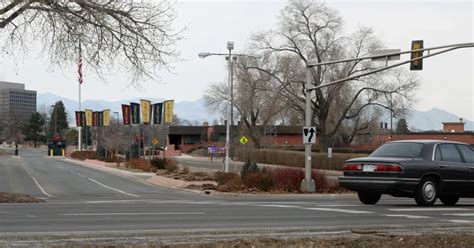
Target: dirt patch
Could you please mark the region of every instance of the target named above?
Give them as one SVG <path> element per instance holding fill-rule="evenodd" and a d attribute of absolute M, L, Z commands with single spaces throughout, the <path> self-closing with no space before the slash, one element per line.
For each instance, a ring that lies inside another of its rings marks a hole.
<path fill-rule="evenodd" d="M 103 243 L 99 245 L 90 244 L 63 244 L 58 246 L 54 245 L 51 247 L 131 247 L 168 248 L 224 248 L 231 247 L 235 248 L 264 247 L 286 247 L 290 248 L 311 247 L 325 247 L 364 248 L 368 247 L 385 248 L 397 248 L 401 247 L 408 248 L 414 247 L 421 248 L 469 247 L 474 247 L 474 235 L 470 234 L 432 234 L 430 235 L 417 235 L 385 236 L 363 235 L 358 236 L 351 235 L 348 237 L 325 237 L 289 238 L 271 239 L 267 238 L 263 239 L 247 239 L 226 241 L 204 242 L 187 242 L 175 244 L 170 243 L 166 244 L 159 244 L 152 242 L 148 242 L 121 244 L 114 243 L 110 244 Z"/>
<path fill-rule="evenodd" d="M 228 241 L 223 241 L 214 243 L 202 244 L 191 244 L 181 245 L 183 244 L 164 246 L 155 246 L 158 247 L 162 247 L 179 248 L 183 247 L 196 248 L 202 248 L 207 247 L 214 248 L 235 247 L 233 248 L 256 247 L 341 247 L 352 247 L 357 248 L 374 247 L 381 248 L 416 247 L 436 248 L 441 247 L 472 247 L 474 244 L 474 235 L 448 235 L 443 235 L 395 236 L 393 237 L 365 236 L 346 238 L 314 238 L 292 239 L 272 239 L 250 240 Z"/>
<path fill-rule="evenodd" d="M 12 155 L 13 153 L 14 152 L 9 152 L 0 150 L 0 156 L 3 155 Z"/>
<path fill-rule="evenodd" d="M 28 195 L 19 194 L 15 193 L 10 193 L 0 192 L 0 203 L 42 203 L 46 201 L 39 199 L 38 199 Z"/>

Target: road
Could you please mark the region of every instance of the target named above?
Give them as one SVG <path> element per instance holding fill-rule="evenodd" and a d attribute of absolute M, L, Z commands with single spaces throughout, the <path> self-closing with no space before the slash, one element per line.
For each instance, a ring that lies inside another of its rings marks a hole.
<path fill-rule="evenodd" d="M 128 178 L 82 166 L 59 158 L 44 157 L 45 151 L 29 149 L 20 151 L 20 157 L 8 156 L 0 156 L 0 192 L 24 193 L 47 200 L 44 204 L 0 204 L 0 244 L 18 244 L 31 245 L 28 240 L 38 236 L 65 237 L 76 235 L 115 238 L 112 240 L 135 238 L 148 234 L 147 240 L 182 241 L 188 239 L 208 240 L 220 237 L 245 237 L 257 235 L 268 235 L 272 236 L 320 234 L 329 232 L 346 233 L 354 229 L 368 229 L 387 230 L 393 228 L 413 229 L 426 228 L 447 228 L 472 229 L 474 222 L 474 199 L 462 199 L 456 207 L 437 206 L 428 208 L 417 207 L 412 199 L 395 198 L 386 196 L 375 206 L 361 205 L 354 195 L 252 195 L 248 196 L 222 195 L 207 195 L 169 189 L 147 184 L 139 179 Z"/>

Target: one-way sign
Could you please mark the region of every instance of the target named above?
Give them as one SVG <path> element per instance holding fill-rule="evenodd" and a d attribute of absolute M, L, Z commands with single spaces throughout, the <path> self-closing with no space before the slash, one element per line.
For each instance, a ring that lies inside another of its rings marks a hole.
<path fill-rule="evenodd" d="M 303 127 L 303 144 L 315 144 L 316 142 L 316 127 Z"/>

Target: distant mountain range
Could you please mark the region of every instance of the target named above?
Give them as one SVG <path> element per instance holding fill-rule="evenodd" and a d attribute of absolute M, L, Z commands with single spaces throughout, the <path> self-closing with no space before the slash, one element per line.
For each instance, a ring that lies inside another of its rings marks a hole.
<path fill-rule="evenodd" d="M 442 130 L 442 122 L 458 122 L 460 117 L 446 111 L 436 108 L 425 111 L 421 111 L 415 110 L 411 111 L 407 120 L 410 130 L 418 130 L 422 131 L 433 130 Z M 210 113 L 205 106 L 203 98 L 195 101 L 191 101 L 175 102 L 175 114 L 180 118 L 199 123 L 208 122 L 211 124 L 215 121 L 219 119 L 219 115 L 215 113 Z M 56 102 L 62 100 L 68 113 L 70 123 L 74 123 L 74 113 L 78 107 L 78 101 L 72 100 L 49 93 L 37 94 L 37 105 L 39 111 L 45 111 Z M 139 98 L 127 99 L 111 102 L 99 100 L 86 100 L 82 102 L 82 109 L 91 109 L 99 111 L 105 109 L 111 109 L 111 112 L 118 112 L 121 117 L 121 104 L 127 104 L 131 102 L 140 102 Z M 474 122 L 466 119 L 462 120 L 467 123 L 464 129 L 474 131 Z M 145 98 L 153 102 L 161 102 L 165 99 L 155 98 Z M 386 123 L 390 121 L 387 117 L 382 117 Z M 396 120 L 394 120 L 394 129 L 396 125 Z M 112 118 L 115 116 L 112 113 Z"/>
<path fill-rule="evenodd" d="M 180 102 L 175 102 L 174 112 L 179 118 L 200 123 L 207 122 L 212 123 L 218 119 L 218 115 L 209 113 L 206 108 L 203 99 L 198 99 L 200 100 L 190 102 L 186 101 Z M 69 118 L 69 122 L 74 125 L 75 121 L 74 113 L 78 108 L 78 101 L 73 100 L 55 95 L 50 93 L 45 93 L 43 94 L 37 94 L 37 107 L 39 111 L 45 111 L 47 110 L 58 101 L 62 101 L 65 106 Z M 111 109 L 111 118 L 115 118 L 113 112 L 118 112 L 121 119 L 121 104 L 128 104 L 131 102 L 140 102 L 140 98 L 136 98 L 134 99 L 126 99 L 112 102 L 100 100 L 88 100 L 82 101 L 82 109 L 91 109 L 96 111 L 100 111 L 106 109 Z M 149 100 L 153 103 L 161 102 L 165 99 L 158 98 L 143 98 Z"/>

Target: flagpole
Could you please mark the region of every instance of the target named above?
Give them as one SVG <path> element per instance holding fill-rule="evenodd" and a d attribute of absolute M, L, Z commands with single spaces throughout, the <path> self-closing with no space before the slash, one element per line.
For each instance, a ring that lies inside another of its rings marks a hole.
<path fill-rule="evenodd" d="M 78 111 L 81 111 L 81 93 L 82 75 L 82 57 L 81 44 L 79 41 L 79 54 L 78 69 L 79 79 L 78 77 L 79 85 L 79 107 Z M 82 126 L 79 126 L 78 129 L 78 147 L 79 151 L 82 151 Z"/>

